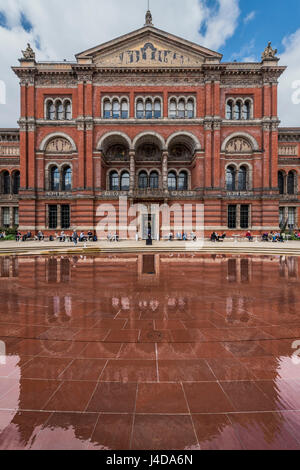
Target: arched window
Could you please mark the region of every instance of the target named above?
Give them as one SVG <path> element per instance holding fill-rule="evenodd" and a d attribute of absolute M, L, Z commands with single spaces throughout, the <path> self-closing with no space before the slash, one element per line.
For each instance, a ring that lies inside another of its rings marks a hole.
<path fill-rule="evenodd" d="M 169 172 L 168 177 L 168 189 L 171 190 L 176 190 L 177 188 L 177 177 L 175 172 Z"/>
<path fill-rule="evenodd" d="M 8 171 L 4 171 L 2 175 L 3 179 L 3 194 L 10 194 L 11 188 L 11 180 L 10 175 Z"/>
<path fill-rule="evenodd" d="M 226 119 L 231 120 L 233 119 L 233 103 L 232 101 L 228 101 L 226 107 Z"/>
<path fill-rule="evenodd" d="M 251 105 L 250 101 L 246 101 L 243 106 L 243 119 L 245 120 L 249 120 L 251 116 L 250 115 Z"/>
<path fill-rule="evenodd" d="M 60 187 L 60 175 L 59 171 L 57 167 L 52 167 L 50 171 L 50 190 L 53 191 L 59 191 Z"/>
<path fill-rule="evenodd" d="M 246 191 L 247 189 L 247 168 L 244 166 L 243 166 L 239 169 L 238 176 L 238 190 L 241 191 Z"/>
<path fill-rule="evenodd" d="M 159 119 L 161 118 L 161 104 L 160 100 L 155 100 L 154 107 L 154 118 Z"/>
<path fill-rule="evenodd" d="M 241 102 L 237 102 L 235 106 L 234 111 L 235 116 L 234 116 L 236 120 L 241 120 L 242 114 L 242 107 Z"/>
<path fill-rule="evenodd" d="M 236 189 L 235 176 L 236 178 L 236 171 L 234 167 L 230 166 L 227 168 L 226 175 L 226 185 L 227 191 L 235 191 Z"/>
<path fill-rule="evenodd" d="M 55 106 L 53 102 L 52 101 L 48 101 L 47 106 L 47 119 L 50 120 L 55 120 Z"/>
<path fill-rule="evenodd" d="M 59 101 L 56 103 L 56 107 L 57 119 L 59 120 L 63 120 L 64 118 L 64 110 L 63 105 L 61 101 Z"/>
<path fill-rule="evenodd" d="M 194 101 L 192 100 L 188 100 L 187 105 L 187 118 L 191 119 L 194 118 L 195 113 L 194 108 Z"/>
<path fill-rule="evenodd" d="M 117 172 L 115 171 L 114 171 L 110 173 L 110 190 L 115 191 L 119 191 L 119 176 Z"/>
<path fill-rule="evenodd" d="M 109 100 L 105 100 L 104 103 L 104 118 L 106 119 L 110 119 L 111 117 L 111 102 Z"/>
<path fill-rule="evenodd" d="M 169 118 L 174 119 L 176 119 L 177 115 L 177 107 L 176 102 L 175 100 L 171 100 L 170 102 L 169 109 Z"/>
<path fill-rule="evenodd" d="M 136 109 L 136 115 L 137 119 L 143 119 L 144 117 L 144 107 L 143 102 L 142 100 L 138 100 L 137 102 Z"/>
<path fill-rule="evenodd" d="M 178 118 L 180 119 L 184 119 L 185 117 L 185 101 L 183 100 L 179 100 L 178 107 Z"/>
<path fill-rule="evenodd" d="M 180 172 L 178 180 L 178 190 L 180 191 L 184 191 L 188 190 L 188 176 L 186 172 L 185 171 L 181 171 L 183 172 Z"/>
<path fill-rule="evenodd" d="M 278 174 L 278 180 L 279 194 L 283 195 L 284 193 L 284 173 L 281 171 L 279 171 Z"/>
<path fill-rule="evenodd" d="M 295 176 L 294 172 L 290 171 L 288 174 L 287 187 L 287 192 L 290 196 L 291 195 L 295 194 Z"/>
<path fill-rule="evenodd" d="M 72 112 L 71 103 L 70 101 L 66 101 L 64 104 L 65 112 L 65 119 L 67 120 L 71 120 L 72 118 Z"/>
<path fill-rule="evenodd" d="M 120 105 L 119 101 L 115 100 L 113 101 L 112 110 L 112 115 L 113 119 L 119 119 L 120 117 Z"/>
<path fill-rule="evenodd" d="M 128 172 L 123 172 L 121 176 L 121 190 L 124 191 L 128 191 L 130 188 L 130 176 Z"/>
<path fill-rule="evenodd" d="M 20 184 L 20 173 L 19 171 L 15 171 L 13 175 L 13 194 L 19 194 Z"/>
<path fill-rule="evenodd" d="M 129 115 L 129 111 L 128 102 L 125 100 L 123 100 L 121 104 L 121 118 L 124 119 L 128 119 Z"/>
<path fill-rule="evenodd" d="M 146 119 L 152 119 L 152 104 L 151 100 L 147 100 L 146 103 Z"/>
<path fill-rule="evenodd" d="M 62 176 L 62 190 L 65 191 L 70 191 L 72 188 L 72 171 L 70 167 L 65 167 L 67 168 L 64 168 Z"/>
<path fill-rule="evenodd" d="M 159 187 L 159 176 L 157 172 L 151 172 L 150 177 L 150 188 L 153 189 L 158 189 Z"/>
<path fill-rule="evenodd" d="M 139 175 L 139 189 L 147 189 L 148 185 L 148 176 L 146 172 L 142 171 Z"/>

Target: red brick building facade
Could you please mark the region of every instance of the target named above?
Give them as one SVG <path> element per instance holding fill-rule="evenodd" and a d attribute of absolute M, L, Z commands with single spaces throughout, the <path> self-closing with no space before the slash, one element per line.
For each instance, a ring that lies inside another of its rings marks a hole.
<path fill-rule="evenodd" d="M 119 195 L 128 197 L 128 207 L 135 203 L 152 204 L 204 204 L 205 231 L 243 232 L 248 228 L 257 233 L 279 229 L 279 224 L 287 222 L 292 228 L 300 225 L 298 178 L 300 167 L 300 129 L 279 128 L 277 105 L 278 80 L 286 68 L 279 66 L 275 51 L 268 45 L 259 63 L 222 63 L 222 55 L 157 29 L 152 24 L 151 14 L 147 13 L 146 23 L 143 28 L 79 54 L 74 62 L 37 62 L 30 46 L 24 52 L 19 66 L 12 68 L 20 79 L 21 103 L 20 129 L 0 129 L 0 187 L 1 227 L 19 225 L 21 231 L 26 231 L 95 230 L 104 213 L 98 210 L 100 204 L 113 204 L 118 215 Z M 161 218 L 149 218 L 158 235 L 162 235 Z"/>

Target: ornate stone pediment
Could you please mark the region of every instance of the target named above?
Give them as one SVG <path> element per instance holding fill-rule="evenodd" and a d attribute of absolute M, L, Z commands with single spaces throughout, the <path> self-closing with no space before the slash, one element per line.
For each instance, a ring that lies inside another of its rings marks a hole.
<path fill-rule="evenodd" d="M 252 148 L 249 142 L 245 139 L 241 137 L 238 137 L 231 139 L 228 143 L 226 147 L 226 152 L 229 153 L 247 153 L 252 152 Z"/>
<path fill-rule="evenodd" d="M 78 63 L 84 64 L 90 62 L 101 68 L 112 67 L 135 67 L 198 67 L 205 62 L 212 63 L 219 63 L 222 57 L 222 55 L 193 43 L 164 32 L 147 24 L 145 27 L 141 29 L 105 44 L 101 45 L 77 55 Z"/>
<path fill-rule="evenodd" d="M 47 145 L 45 151 L 47 153 L 67 153 L 72 152 L 72 145 L 67 139 L 59 137 L 51 140 Z"/>

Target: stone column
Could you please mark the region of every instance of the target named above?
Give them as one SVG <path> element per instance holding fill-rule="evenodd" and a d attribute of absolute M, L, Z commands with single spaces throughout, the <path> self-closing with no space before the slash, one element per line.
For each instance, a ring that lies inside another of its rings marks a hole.
<path fill-rule="evenodd" d="M 131 151 L 129 152 L 130 162 L 130 192 L 132 195 L 135 189 L 135 151 Z"/>
<path fill-rule="evenodd" d="M 163 151 L 162 156 L 162 188 L 164 191 L 168 191 L 168 153 L 167 151 Z"/>

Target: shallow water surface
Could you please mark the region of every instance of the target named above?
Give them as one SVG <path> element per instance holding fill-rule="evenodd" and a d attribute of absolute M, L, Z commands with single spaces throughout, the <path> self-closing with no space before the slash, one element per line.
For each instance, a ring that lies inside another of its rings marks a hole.
<path fill-rule="evenodd" d="M 273 256 L 241 256 L 186 254 L 153 254 L 0 258 L 0 449 L 300 449 L 300 258 Z"/>

